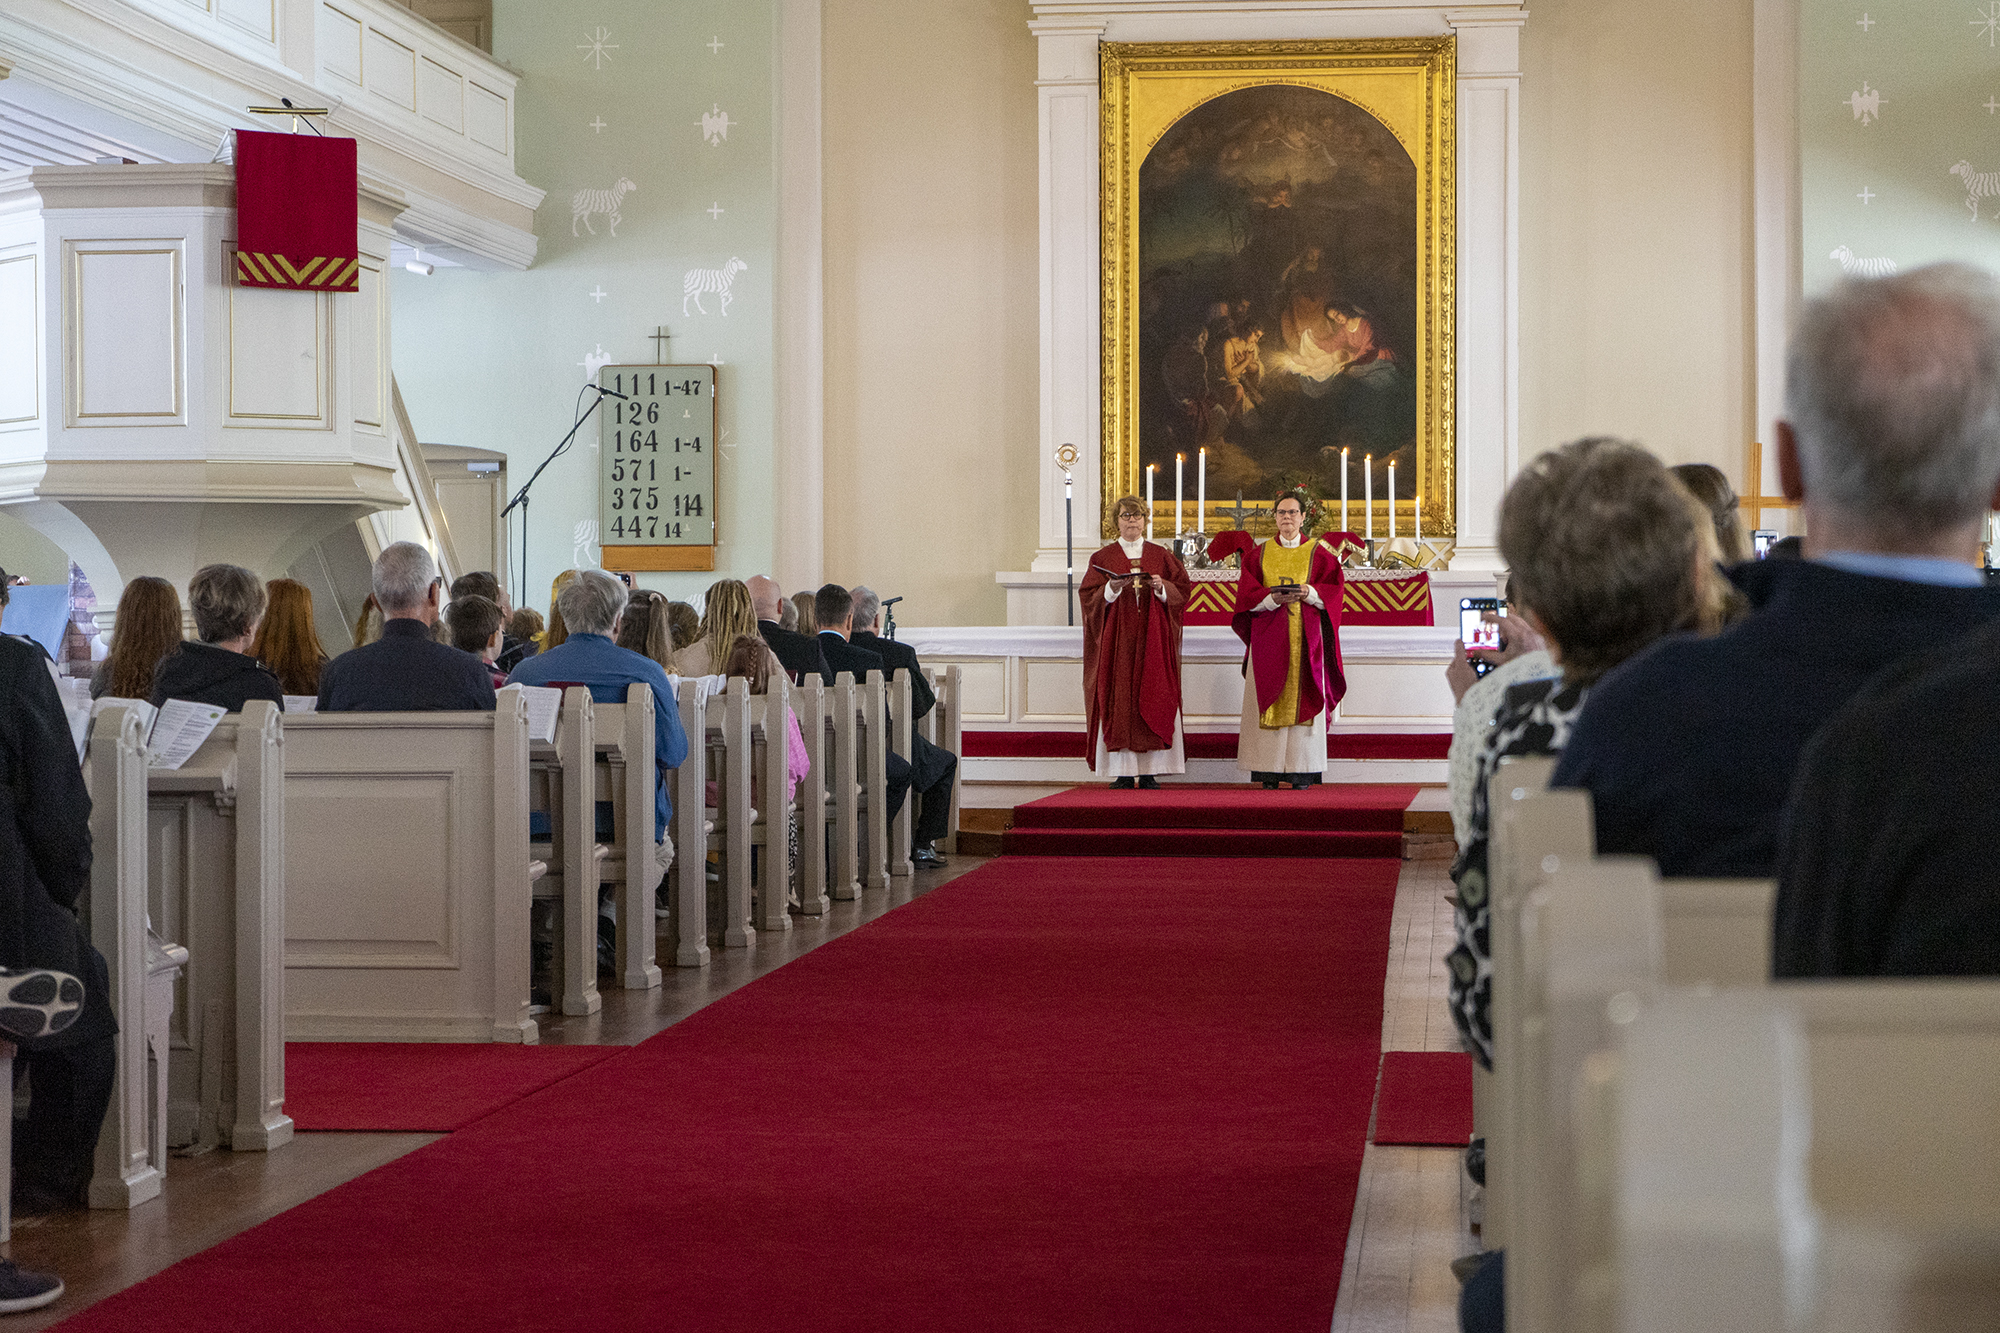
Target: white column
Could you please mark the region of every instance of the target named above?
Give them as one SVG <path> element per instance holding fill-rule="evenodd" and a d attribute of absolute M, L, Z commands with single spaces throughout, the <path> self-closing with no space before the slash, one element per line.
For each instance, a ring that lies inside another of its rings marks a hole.
<path fill-rule="evenodd" d="M 1764 478 L 1744 476 L 1737 486 L 1740 496 L 1780 494 L 1773 424 L 1783 413 L 1785 348 L 1802 299 L 1800 164 L 1798 118 L 1798 0 L 1756 0 L 1753 18 L 1753 166 L 1755 298 L 1755 432 L 1764 445 Z"/>
<path fill-rule="evenodd" d="M 773 576 L 787 588 L 817 587 L 821 582 L 824 544 L 824 337 L 822 96 L 822 0 L 780 0 L 777 63 L 778 165 L 777 270 L 773 301 L 785 318 L 774 320 L 777 370 L 774 449 L 776 522 Z"/>
<path fill-rule="evenodd" d="M 1060 574 L 1065 567 L 1064 478 L 1052 455 L 1062 443 L 1074 443 L 1082 456 L 1075 469 L 1075 522 L 1077 547 L 1088 552 L 1100 544 L 1100 289 L 1099 80 L 1098 43 L 1106 31 L 1103 19 L 1034 20 L 1029 26 L 1038 38 L 1038 72 L 1040 191 L 1040 542 L 1032 571 Z"/>
<path fill-rule="evenodd" d="M 1497 514 L 1500 499 L 1519 466 L 1519 116 L 1520 102 L 1519 33 L 1526 14 L 1516 12 L 1449 11 L 1444 15 L 1458 37 L 1457 128 L 1457 537 L 1452 569 L 1498 569 Z"/>

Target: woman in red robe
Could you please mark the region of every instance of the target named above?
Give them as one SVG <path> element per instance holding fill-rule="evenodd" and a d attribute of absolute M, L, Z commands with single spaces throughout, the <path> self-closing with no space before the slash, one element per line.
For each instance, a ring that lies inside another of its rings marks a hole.
<path fill-rule="evenodd" d="M 1321 782 L 1327 758 L 1327 725 L 1345 690 L 1338 635 L 1345 576 L 1332 544 L 1309 536 L 1318 507 L 1302 489 L 1281 491 L 1273 505 L 1276 538 L 1243 554 L 1232 627 L 1246 645 L 1245 688 L 1237 766 L 1269 790 L 1286 783 L 1299 790 Z"/>
<path fill-rule="evenodd" d="M 1192 586 L 1182 562 L 1164 547 L 1144 540 L 1147 518 L 1144 501 L 1127 495 L 1113 505 L 1120 538 L 1094 552 L 1079 590 L 1084 622 L 1084 670 L 1089 756 L 1093 769 L 1113 777 L 1112 788 L 1157 788 L 1156 773 L 1185 773 L 1185 749 L 1181 732 L 1181 635 L 1183 610 Z"/>

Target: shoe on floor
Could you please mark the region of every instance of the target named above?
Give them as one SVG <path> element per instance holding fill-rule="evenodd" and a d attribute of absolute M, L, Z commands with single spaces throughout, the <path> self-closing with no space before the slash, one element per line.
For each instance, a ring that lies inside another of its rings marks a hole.
<path fill-rule="evenodd" d="M 17 1313 L 37 1309 L 52 1303 L 64 1294 L 64 1283 L 53 1274 L 20 1268 L 10 1261 L 0 1260 L 0 1314 Z"/>
<path fill-rule="evenodd" d="M 1110 790 L 1129 790 L 1134 789 L 1135 783 L 1134 779 L 1128 775 L 1114 780 L 1110 785 Z"/>
<path fill-rule="evenodd" d="M 1278 790 L 1281 785 L 1281 781 L 1274 779 L 1266 779 L 1261 784 L 1264 790 Z"/>
<path fill-rule="evenodd" d="M 1152 775 L 1140 777 L 1137 784 L 1139 790 L 1160 790 L 1160 785 Z"/>
<path fill-rule="evenodd" d="M 49 1036 L 62 1031 L 75 1022 L 83 1006 L 84 994 L 81 982 L 71 974 L 45 969 L 0 970 L 0 985 L 4 985 L 4 996 L 0 996 L 0 1034 L 17 1041 Z"/>
<path fill-rule="evenodd" d="M 926 843 L 916 846 L 912 853 L 911 859 L 914 864 L 930 869 L 943 868 L 947 863 L 945 857 L 936 850 L 933 843 Z"/>
<path fill-rule="evenodd" d="M 10 1208 L 13 1215 L 19 1217 L 38 1217 L 83 1208 L 84 1204 L 80 1188 L 66 1193 L 57 1187 L 34 1180 L 23 1179 L 17 1176 L 10 1189 Z"/>
<path fill-rule="evenodd" d="M 1483 1251 L 1462 1256 L 1452 1261 L 1450 1268 L 1455 1278 L 1462 1284 L 1483 1266 L 1489 1256 L 1489 1252 Z"/>

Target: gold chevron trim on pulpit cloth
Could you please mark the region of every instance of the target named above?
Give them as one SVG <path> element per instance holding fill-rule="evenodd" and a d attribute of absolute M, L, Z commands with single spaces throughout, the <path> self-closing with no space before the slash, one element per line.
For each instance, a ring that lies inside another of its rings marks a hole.
<path fill-rule="evenodd" d="M 358 292 L 359 259 L 323 256 L 304 260 L 296 264 L 285 255 L 238 251 L 237 256 L 237 279 L 239 285 L 313 291 Z"/>
<path fill-rule="evenodd" d="M 1343 624 L 1387 626 L 1427 626 L 1433 623 L 1429 576 L 1421 571 L 1387 578 L 1357 577 L 1352 570 L 1343 585 Z M 1183 613 L 1184 625 L 1228 625 L 1235 608 L 1236 584 L 1234 571 L 1230 571 L 1227 581 L 1214 581 L 1197 577 Z"/>

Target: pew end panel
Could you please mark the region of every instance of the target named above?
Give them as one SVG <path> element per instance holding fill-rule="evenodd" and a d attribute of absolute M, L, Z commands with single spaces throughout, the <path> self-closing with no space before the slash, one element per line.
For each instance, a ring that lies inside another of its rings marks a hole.
<path fill-rule="evenodd" d="M 284 802 L 292 835 L 286 853 L 287 1026 L 295 1040 L 535 1041 L 539 1032 L 528 1012 L 530 864 L 527 818 L 528 735 L 519 697 L 504 693 L 496 712 L 302 714 L 291 721 Z"/>
<path fill-rule="evenodd" d="M 689 679 L 678 684 L 677 705 L 688 746 L 687 757 L 674 773 L 672 802 L 674 807 L 676 854 L 669 876 L 670 926 L 674 934 L 676 967 L 706 967 L 710 961 L 707 926 L 706 854 L 709 826 L 706 814 L 707 753 L 705 712 L 700 684 Z"/>
<path fill-rule="evenodd" d="M 831 907 L 828 892 L 832 793 L 828 787 L 828 767 L 832 750 L 828 734 L 829 693 L 819 677 L 810 677 L 795 693 L 808 760 L 808 769 L 798 795 L 798 819 L 800 842 L 800 914 L 809 917 L 823 915 Z"/>

